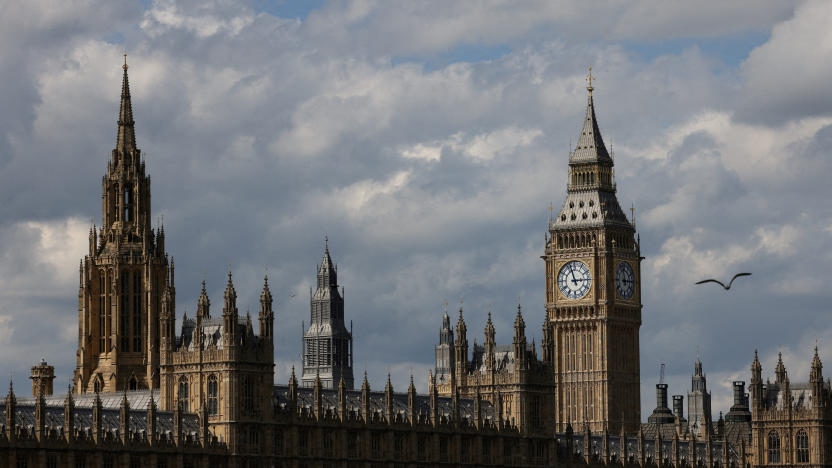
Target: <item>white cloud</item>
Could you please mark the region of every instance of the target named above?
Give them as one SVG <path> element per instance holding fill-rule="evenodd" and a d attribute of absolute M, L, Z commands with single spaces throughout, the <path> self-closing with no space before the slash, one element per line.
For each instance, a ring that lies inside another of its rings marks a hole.
<path fill-rule="evenodd" d="M 87 250 L 89 224 L 77 218 L 71 217 L 65 219 L 42 221 L 22 221 L 6 227 L 0 235 L 0 244 L 2 244 L 0 270 L 7 279 L 0 288 L 0 292 L 6 299 L 13 297 L 25 300 L 28 297 L 58 297 L 60 291 L 70 285 L 77 285 L 79 261 Z"/>
<path fill-rule="evenodd" d="M 216 2 L 211 9 L 203 4 L 196 8 L 194 4 L 189 8 L 182 8 L 175 2 L 164 0 L 156 0 L 152 8 L 146 11 L 144 19 L 141 23 L 141 27 L 152 37 L 158 36 L 172 29 L 181 29 L 193 33 L 198 37 L 203 39 L 218 34 L 227 34 L 231 36 L 239 34 L 242 29 L 254 22 L 254 15 L 247 10 L 235 8 L 227 8 L 234 2 Z M 234 16 L 224 16 L 229 14 L 230 12 Z M 220 12 L 215 10 L 225 10 Z"/>
<path fill-rule="evenodd" d="M 745 81 L 743 93 L 744 100 L 740 113 L 746 120 L 776 124 L 781 124 L 798 117 L 832 114 L 832 99 L 826 91 L 832 76 L 832 65 L 828 59 L 832 51 L 832 32 L 828 26 L 832 19 L 832 6 L 824 0 L 814 0 L 801 3 L 796 9 L 793 17 L 773 27 L 770 40 L 752 51 L 742 66 Z"/>
<path fill-rule="evenodd" d="M 536 138 L 542 136 L 543 132 L 539 129 L 525 129 L 509 126 L 492 131 L 469 136 L 461 132 L 456 133 L 443 140 L 436 140 L 429 143 L 418 143 L 412 146 L 399 148 L 398 152 L 405 158 L 429 161 L 438 161 L 441 157 L 442 148 L 446 148 L 460 153 L 473 160 L 481 162 L 489 161 L 499 156 L 511 155 L 520 148 L 530 145 Z"/>

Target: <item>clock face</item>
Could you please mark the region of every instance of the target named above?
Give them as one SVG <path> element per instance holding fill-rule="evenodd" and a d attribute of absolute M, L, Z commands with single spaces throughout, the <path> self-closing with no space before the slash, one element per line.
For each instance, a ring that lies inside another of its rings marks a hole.
<path fill-rule="evenodd" d="M 616 290 L 621 298 L 628 299 L 633 296 L 635 280 L 633 271 L 628 262 L 620 262 L 616 270 L 615 279 Z"/>
<path fill-rule="evenodd" d="M 570 261 L 561 268 L 558 274 L 558 286 L 563 295 L 570 299 L 577 299 L 586 295 L 590 288 L 591 284 L 591 275 L 587 265 L 579 261 Z"/>

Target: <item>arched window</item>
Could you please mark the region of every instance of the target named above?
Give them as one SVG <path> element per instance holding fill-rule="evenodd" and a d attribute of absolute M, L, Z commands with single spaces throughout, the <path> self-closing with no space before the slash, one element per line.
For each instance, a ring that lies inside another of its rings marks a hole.
<path fill-rule="evenodd" d="M 124 221 L 129 222 L 133 221 L 132 216 L 132 205 L 133 205 L 131 189 L 129 188 L 125 188 L 124 193 L 124 201 L 123 205 L 124 213 L 124 218 L 123 216 Z"/>
<path fill-rule="evenodd" d="M 253 380 L 251 376 L 247 376 L 244 378 L 243 391 L 243 406 L 245 414 L 254 414 L 254 409 L 255 393 L 254 384 Z"/>
<path fill-rule="evenodd" d="M 208 411 L 209 415 L 218 415 L 218 381 L 216 375 L 211 375 L 208 379 L 207 391 L 208 399 Z"/>
<path fill-rule="evenodd" d="M 179 382 L 178 395 L 178 400 L 182 407 L 182 411 L 189 412 L 189 385 L 186 377 L 182 377 Z"/>
<path fill-rule="evenodd" d="M 779 464 L 781 459 L 780 438 L 776 431 L 771 431 L 768 435 L 768 462 L 771 464 Z"/>
<path fill-rule="evenodd" d="M 106 298 L 106 273 L 102 272 L 99 279 L 99 332 L 99 353 L 102 353 L 106 352 L 105 343 L 105 338 L 107 333 L 105 324 L 106 312 L 105 300 Z"/>
<path fill-rule="evenodd" d="M 141 352 L 142 342 L 142 325 L 141 302 L 141 272 L 137 271 L 134 271 L 133 276 L 133 306 L 132 310 L 133 324 L 133 352 Z"/>
<path fill-rule="evenodd" d="M 120 347 L 120 351 L 125 352 L 129 352 L 130 350 L 129 346 L 130 324 L 130 299 L 130 289 L 129 272 L 124 270 L 121 274 L 121 308 L 120 312 L 121 320 L 121 327 L 119 331 L 121 338 Z"/>
<path fill-rule="evenodd" d="M 138 385 L 137 380 L 134 375 L 129 381 L 128 386 L 129 390 L 136 390 L 138 389 Z"/>
<path fill-rule="evenodd" d="M 795 439 L 796 445 L 796 459 L 797 463 L 809 463 L 809 440 L 808 435 L 805 430 L 799 430 L 797 434 Z"/>
<path fill-rule="evenodd" d="M 97 378 L 94 382 L 94 391 L 95 393 L 99 393 L 101 391 L 101 387 L 100 382 Z"/>

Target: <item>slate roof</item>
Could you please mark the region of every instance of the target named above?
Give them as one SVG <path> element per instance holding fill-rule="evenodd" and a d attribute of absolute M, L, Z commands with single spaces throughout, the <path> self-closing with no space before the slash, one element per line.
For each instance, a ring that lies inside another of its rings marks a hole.
<path fill-rule="evenodd" d="M 806 409 L 811 408 L 813 396 L 811 388 L 808 383 L 796 383 L 789 386 L 793 402 L 793 409 L 805 408 Z M 783 409 L 786 403 L 785 394 L 785 387 L 775 383 L 770 383 L 766 384 L 765 399 L 766 408 L 772 408 Z"/>
<path fill-rule="evenodd" d="M 603 161 L 612 163 L 612 160 L 606 148 L 599 129 L 595 113 L 591 85 L 588 89 L 588 98 L 586 114 L 581 132 L 579 136 L 577 144 L 570 156 L 570 163 L 585 163 Z"/>
<path fill-rule="evenodd" d="M 135 390 L 135 391 L 99 393 L 103 409 L 120 409 L 123 396 L 126 395 L 131 410 L 141 410 L 146 411 L 149 405 L 151 394 L 151 390 Z M 74 404 L 76 408 L 92 408 L 94 404 L 95 396 L 93 392 L 79 395 L 73 395 Z M 65 393 L 64 395 L 52 395 L 44 397 L 47 407 L 59 407 L 63 408 L 66 397 Z M 34 406 L 37 401 L 33 398 L 17 398 L 17 406 L 23 405 Z M 152 393 L 158 405 L 159 391 L 155 389 Z"/>
<path fill-rule="evenodd" d="M 322 410 L 337 414 L 338 402 L 338 390 L 321 388 Z M 393 393 L 393 415 L 400 415 L 403 421 L 409 421 L 407 393 Z M 361 390 L 346 390 L 346 411 L 357 416 L 361 414 Z M 369 394 L 369 407 L 371 413 L 384 414 L 386 406 L 386 397 L 384 392 L 371 392 Z M 298 406 L 313 412 L 314 404 L 314 389 L 310 388 L 298 387 Z M 453 422 L 453 403 L 451 397 L 437 397 L 438 415 Z M 289 391 L 288 386 L 274 386 L 275 406 L 284 409 L 289 407 Z M 474 412 L 474 400 L 467 398 L 459 398 L 460 415 L 463 420 L 473 421 L 475 417 Z M 415 406 L 416 414 L 425 417 L 430 416 L 430 395 L 416 395 Z M 495 422 L 494 407 L 486 400 L 481 400 L 481 413 L 484 421 Z"/>
<path fill-rule="evenodd" d="M 504 371 L 509 372 L 513 372 L 516 359 L 513 345 L 495 345 L 495 371 L 498 372 Z M 485 361 L 485 345 L 479 345 L 475 344 L 473 347 L 472 358 L 469 364 L 469 371 L 477 371 L 485 372 L 487 363 Z M 527 344 L 526 353 L 526 358 L 527 362 L 532 362 L 535 360 L 534 351 L 534 346 L 531 344 Z"/>
<path fill-rule="evenodd" d="M 222 336 L 224 332 L 224 327 L 221 318 L 203 318 L 201 322 L 202 348 L 206 349 L 213 346 L 219 349 L 223 348 Z M 176 337 L 176 350 L 180 351 L 183 347 L 189 351 L 194 351 L 197 349 L 194 339 L 196 331 L 196 318 L 183 318 L 180 336 Z M 238 344 L 255 343 L 259 340 L 258 336 L 254 334 L 247 317 L 238 319 L 237 335 L 236 339 Z"/>
<path fill-rule="evenodd" d="M 556 229 L 592 227 L 611 225 L 617 225 L 632 227 L 613 192 L 595 190 L 569 191 L 560 212 L 552 221 L 552 228 Z"/>
<path fill-rule="evenodd" d="M 620 205 L 615 195 L 615 186 L 602 189 L 597 186 L 590 188 L 570 188 L 561 210 L 552 220 L 551 229 L 563 229 L 593 227 L 613 225 L 632 227 Z M 590 85 L 586 114 L 577 146 L 569 155 L 569 165 L 599 163 L 607 166 L 613 166 L 613 161 L 606 148 L 596 119 L 592 94 L 592 89 Z"/>
<path fill-rule="evenodd" d="M 591 435 L 587 446 L 584 434 L 576 431 L 573 435 L 573 453 L 582 457 L 587 453 L 598 458 L 603 457 L 603 437 L 597 434 Z M 623 456 L 622 446 L 626 446 L 627 457 L 637 457 L 638 449 L 638 437 L 628 436 L 623 438 L 619 435 L 609 434 L 609 447 L 610 455 L 616 460 L 621 460 Z M 656 442 L 653 435 L 644 432 L 644 453 L 646 458 L 653 459 L 656 454 Z M 697 460 L 705 461 L 707 456 L 707 442 L 697 439 L 694 453 Z M 668 439 L 663 438 L 661 447 L 663 457 L 672 462 L 673 446 L 672 438 Z M 714 462 L 721 463 L 723 454 L 722 441 L 712 441 L 712 454 Z M 689 453 L 690 441 L 680 440 L 678 444 L 680 460 L 689 460 Z M 566 454 L 567 440 L 565 434 L 557 434 L 555 437 L 558 445 L 558 449 L 562 456 Z M 734 464 L 739 456 L 729 442 L 729 458 Z"/>
<path fill-rule="evenodd" d="M 120 428 L 120 409 L 122 393 L 102 393 L 102 432 L 117 432 Z M 144 392 L 128 392 L 128 402 L 137 402 L 137 409 L 131 406 L 129 416 L 129 426 L 131 431 L 136 433 L 147 432 L 147 403 L 149 399 L 150 391 Z M 93 430 L 93 404 L 94 396 L 82 395 L 75 398 L 76 406 L 74 410 L 74 427 L 76 431 L 91 434 Z M 47 428 L 61 430 L 64 426 L 64 404 L 65 396 L 51 396 L 46 398 L 46 412 L 45 419 Z M 33 431 L 35 423 L 35 399 L 19 399 L 16 405 L 16 425 Z M 157 411 L 156 433 L 171 437 L 174 429 L 174 416 L 173 412 Z M 184 435 L 199 435 L 199 416 L 191 413 L 182 413 L 182 428 Z M 5 421 L 6 409 L 6 401 L 0 401 L 0 421 Z M 0 431 L 5 429 L 4 424 L 0 424 Z M 140 407 L 144 400 L 144 408 Z"/>

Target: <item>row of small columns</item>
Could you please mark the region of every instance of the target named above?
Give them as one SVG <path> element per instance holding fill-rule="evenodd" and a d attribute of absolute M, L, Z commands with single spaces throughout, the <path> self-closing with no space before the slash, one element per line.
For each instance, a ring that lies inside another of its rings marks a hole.
<path fill-rule="evenodd" d="M 5 438 L 11 444 L 19 438 L 16 422 L 17 402 L 11 384 L 5 400 Z M 62 438 L 69 444 L 77 438 L 74 427 L 75 406 L 71 391 L 68 391 L 64 404 L 64 422 Z M 46 401 L 42 394 L 36 398 L 35 413 L 34 436 L 37 441 L 41 442 L 48 438 L 49 433 L 46 424 Z M 102 419 L 103 413 L 103 407 L 100 395 L 96 393 L 92 409 L 92 439 L 96 444 L 102 442 L 104 438 Z M 129 428 L 129 420 L 130 408 L 126 393 L 124 392 L 120 407 L 120 426 L 118 434 L 121 442 L 125 444 L 132 440 L 132 433 Z M 199 416 L 200 423 L 199 430 L 199 444 L 203 447 L 208 447 L 216 444 L 216 439 L 211 436 L 208 425 L 208 418 L 207 407 L 203 404 Z M 147 443 L 152 446 L 158 443 L 155 436 L 157 429 L 157 408 L 151 392 L 151 397 L 147 411 Z M 176 446 L 183 445 L 186 439 L 183 430 L 183 408 L 178 404 L 175 408 L 173 414 L 174 429 L 173 434 L 173 441 Z"/>
<path fill-rule="evenodd" d="M 634 457 L 634 461 L 640 466 L 649 465 L 646 450 L 644 431 L 640 429 L 637 435 L 638 446 L 635 453 L 631 454 L 627 452 L 626 434 L 622 431 L 620 436 L 621 458 L 626 463 L 630 457 Z M 663 440 L 661 434 L 658 430 L 654 438 L 654 460 L 652 464 L 664 465 L 666 455 L 663 451 Z M 675 467 L 682 467 L 682 457 L 680 456 L 678 435 L 674 433 L 672 441 L 672 453 L 667 457 L 669 462 Z M 584 460 L 587 464 L 598 461 L 593 459 L 593 454 L 591 448 L 591 433 L 587 424 L 583 436 Z M 602 436 L 601 461 L 605 464 L 609 464 L 613 461 L 611 456 L 609 434 L 605 429 Z M 692 433 L 688 448 L 687 466 L 691 466 L 691 461 L 696 461 L 696 437 Z M 706 453 L 705 466 L 710 467 L 714 466 L 712 439 L 710 435 L 706 441 Z M 566 431 L 567 453 L 571 456 L 574 452 L 574 434 L 570 424 Z M 726 468 L 730 456 L 727 441 L 723 440 L 722 447 L 722 467 Z M 739 446 L 738 459 L 742 462 L 745 458 L 745 441 L 741 439 Z M 730 466 L 736 466 L 733 462 Z"/>
<path fill-rule="evenodd" d="M 440 424 L 440 418 L 438 412 L 438 388 L 434 377 L 431 373 L 430 380 L 430 408 L 429 416 L 431 425 L 435 427 Z M 394 393 L 389 373 L 385 389 L 384 421 L 390 424 L 394 423 L 397 415 L 393 410 Z M 361 414 L 360 416 L 365 423 L 371 422 L 370 405 L 370 386 L 365 373 L 360 395 Z M 321 380 L 317 375 L 313 385 L 313 396 L 312 413 L 315 419 L 319 420 L 324 417 Z M 340 421 L 345 421 L 348 415 L 346 406 L 347 396 L 346 384 L 343 378 L 339 381 L 338 390 L 337 416 Z M 408 391 L 408 418 L 410 425 L 414 425 L 418 422 L 419 416 L 416 412 L 416 391 L 412 375 Z M 298 410 L 298 383 L 293 368 L 288 387 L 289 392 L 289 411 L 294 415 Z M 479 429 L 484 423 L 482 411 L 482 400 L 478 387 L 477 394 L 473 400 L 474 426 Z M 459 427 L 461 420 L 459 396 L 459 391 L 455 387 L 452 398 L 453 426 Z M 495 410 L 495 422 L 498 427 L 502 427 L 503 423 L 500 411 Z"/>

